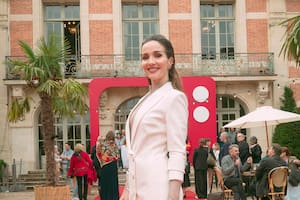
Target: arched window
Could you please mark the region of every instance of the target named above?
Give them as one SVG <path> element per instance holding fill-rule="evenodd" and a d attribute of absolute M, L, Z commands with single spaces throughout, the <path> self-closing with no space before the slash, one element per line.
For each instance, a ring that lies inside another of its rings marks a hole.
<path fill-rule="evenodd" d="M 141 97 L 137 97 L 130 99 L 124 102 L 119 106 L 114 115 L 114 124 L 115 130 L 120 130 L 125 129 L 126 119 L 127 121 L 128 116 L 130 111 L 138 101 L 140 98 Z"/>
<path fill-rule="evenodd" d="M 228 123 L 244 115 L 245 115 L 245 111 L 242 105 L 238 102 L 236 98 L 231 96 L 225 95 L 217 95 L 217 101 L 216 99 L 217 105 L 217 130 L 219 131 L 221 127 L 222 127 Z"/>

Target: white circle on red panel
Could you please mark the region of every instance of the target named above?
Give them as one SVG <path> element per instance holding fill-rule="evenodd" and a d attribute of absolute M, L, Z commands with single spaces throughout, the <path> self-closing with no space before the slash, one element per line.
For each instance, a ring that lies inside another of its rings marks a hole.
<path fill-rule="evenodd" d="M 202 106 L 197 107 L 194 111 L 193 114 L 194 119 L 198 122 L 201 122 L 202 123 L 208 120 L 209 116 L 209 112 L 207 108 Z"/>
<path fill-rule="evenodd" d="M 194 100 L 195 98 L 195 101 L 199 102 L 203 102 L 207 101 L 207 100 L 209 96 L 209 92 L 207 88 L 203 86 L 196 86 L 198 87 L 194 88 L 193 93 L 193 95 L 192 93 Z"/>

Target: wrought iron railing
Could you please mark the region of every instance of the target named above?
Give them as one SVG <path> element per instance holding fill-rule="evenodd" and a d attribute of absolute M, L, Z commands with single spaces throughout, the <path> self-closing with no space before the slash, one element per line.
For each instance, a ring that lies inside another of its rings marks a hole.
<path fill-rule="evenodd" d="M 237 53 L 231 56 L 219 54 L 213 55 L 189 54 L 176 54 L 176 67 L 181 75 L 196 76 L 265 76 L 274 75 L 273 62 L 274 64 L 274 57 L 273 53 Z M 83 78 L 106 77 L 119 77 L 140 76 L 144 76 L 144 73 L 140 65 L 140 60 L 127 60 L 125 55 L 83 55 L 79 57 L 73 57 L 66 63 L 61 65 L 65 77 Z M 19 74 L 12 73 L 11 66 L 7 65 L 6 74 L 6 79 L 12 79 L 10 80 L 20 79 Z M 9 59 L 24 59 L 24 57 L 6 57 Z"/>

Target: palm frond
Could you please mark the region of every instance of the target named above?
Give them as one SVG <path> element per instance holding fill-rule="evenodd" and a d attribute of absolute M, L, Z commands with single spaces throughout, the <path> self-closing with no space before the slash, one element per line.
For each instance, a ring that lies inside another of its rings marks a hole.
<path fill-rule="evenodd" d="M 23 99 L 14 98 L 12 102 L 10 108 L 9 106 L 8 116 L 8 120 L 11 122 L 16 122 L 23 117 L 24 117 L 25 113 L 29 112 L 30 111 L 30 107 L 29 98 L 27 97 Z"/>
<path fill-rule="evenodd" d="M 63 94 L 73 99 L 74 98 L 76 98 L 80 97 L 81 98 L 86 96 L 87 94 L 87 88 L 85 87 L 83 87 L 83 85 L 77 81 L 71 78 L 68 79 L 67 78 L 63 85 L 62 90 L 62 94 Z"/>
<path fill-rule="evenodd" d="M 296 16 L 283 21 L 283 22 L 280 23 L 280 25 L 288 24 L 286 25 L 288 26 L 284 36 L 285 36 L 285 39 L 280 51 L 279 55 L 283 55 L 284 58 L 289 60 L 293 60 L 296 62 L 296 66 L 299 66 L 300 64 L 300 15 L 298 16 Z"/>
<path fill-rule="evenodd" d="M 33 50 L 29 45 L 29 44 L 23 41 L 19 41 L 19 44 L 25 54 L 25 56 L 30 60 L 27 62 L 34 62 L 35 58 L 36 58 L 35 54 Z"/>
<path fill-rule="evenodd" d="M 57 95 L 59 92 L 61 88 L 60 82 L 59 82 L 55 80 L 49 79 L 43 83 L 38 87 L 37 91 L 40 92 L 44 92 L 48 94 L 50 96 Z"/>
<path fill-rule="evenodd" d="M 61 88 L 59 92 L 59 95 L 54 98 L 53 99 L 53 110 L 54 108 L 56 114 L 61 115 L 66 115 L 70 117 L 74 117 L 75 114 L 85 114 L 88 108 L 85 102 L 86 101 L 87 93 L 87 88 L 77 81 L 73 79 L 70 78 L 65 80 L 65 81 L 61 86 Z"/>
<path fill-rule="evenodd" d="M 56 114 L 61 117 L 62 116 L 66 116 L 72 118 L 74 117 L 73 107 L 72 107 L 70 103 L 69 105 L 67 101 L 61 97 L 57 96 L 56 96 L 52 98 L 52 108 L 55 114 Z"/>

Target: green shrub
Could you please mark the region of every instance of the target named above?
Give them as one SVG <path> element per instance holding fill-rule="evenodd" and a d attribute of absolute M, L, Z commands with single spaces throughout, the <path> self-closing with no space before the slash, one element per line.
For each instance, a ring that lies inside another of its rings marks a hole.
<path fill-rule="evenodd" d="M 8 165 L 5 161 L 0 159 L 0 179 L 2 182 L 2 170 L 3 168 L 8 166 Z"/>
<path fill-rule="evenodd" d="M 277 143 L 281 145 L 281 146 L 285 146 L 288 147 L 292 154 L 298 158 L 300 158 L 300 148 L 298 140 L 299 140 L 300 136 L 300 121 L 296 121 L 298 122 L 293 122 L 281 124 L 276 126 L 274 134 L 272 140 L 273 143 Z M 282 104 L 281 109 L 282 110 L 295 113 L 299 112 L 299 108 L 296 107 L 296 104 L 293 96 L 293 92 L 289 87 L 285 87 L 283 96 L 281 99 Z"/>

